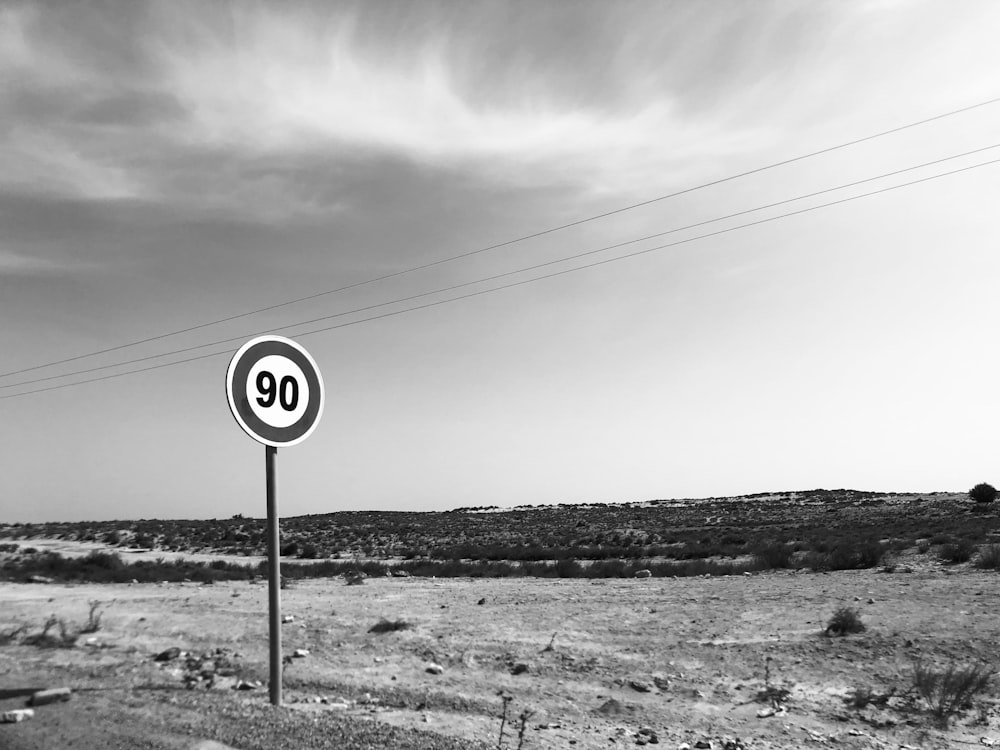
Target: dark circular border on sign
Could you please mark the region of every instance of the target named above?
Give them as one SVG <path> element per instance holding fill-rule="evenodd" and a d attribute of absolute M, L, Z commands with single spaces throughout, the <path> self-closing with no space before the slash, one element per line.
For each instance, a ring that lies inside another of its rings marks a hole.
<path fill-rule="evenodd" d="M 267 340 L 250 347 L 241 357 L 233 373 L 232 386 L 239 393 L 233 393 L 234 401 L 240 417 L 250 430 L 264 440 L 279 443 L 289 443 L 295 441 L 310 430 L 317 418 L 322 401 L 321 386 L 314 366 L 300 350 L 282 341 Z M 302 416 L 293 424 L 283 428 L 275 427 L 264 422 L 255 414 L 250 405 L 246 391 L 246 385 L 249 372 L 257 361 L 269 355 L 282 356 L 293 361 L 305 375 L 309 391 L 309 402 Z"/>

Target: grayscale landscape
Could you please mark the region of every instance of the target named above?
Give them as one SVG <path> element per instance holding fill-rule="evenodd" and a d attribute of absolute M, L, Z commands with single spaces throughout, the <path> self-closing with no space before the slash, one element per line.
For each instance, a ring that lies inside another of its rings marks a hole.
<path fill-rule="evenodd" d="M 187 748 L 209 740 L 248 750 L 272 748 L 630 747 L 647 744 L 714 748 L 951 747 L 1000 739 L 994 647 L 999 636 L 1000 523 L 992 505 L 955 492 L 920 496 L 819 490 L 809 492 L 669 502 L 414 514 L 341 513 L 286 520 L 282 557 L 283 708 L 268 705 L 267 582 L 253 540 L 254 519 L 37 524 L 4 527 L 0 658 L 7 685 L 0 708 L 15 709 L 37 688 L 70 686 L 72 700 L 39 707 L 35 719 L 2 728 L 11 748 L 56 747 L 76 736 L 86 746 Z M 947 687 L 933 681 L 952 672 L 984 684 Z M 230 539 L 248 533 L 242 552 Z M 542 549 L 563 559 L 534 559 Z"/>
<path fill-rule="evenodd" d="M 1000 440 L 1000 221 L 1000 2 L 983 0 L 0 0 L 0 750 L 601 750 L 653 746 L 679 750 L 951 750 L 1000 747 Z"/>

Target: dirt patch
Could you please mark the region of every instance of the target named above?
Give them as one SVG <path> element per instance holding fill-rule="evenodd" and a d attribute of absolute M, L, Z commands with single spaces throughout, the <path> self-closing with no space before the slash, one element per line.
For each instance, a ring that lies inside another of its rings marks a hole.
<path fill-rule="evenodd" d="M 842 747 L 847 748 L 952 747 L 1000 737 L 995 687 L 943 729 L 934 723 L 916 698 L 905 697 L 914 661 L 964 664 L 994 658 L 999 629 L 1000 590 L 996 573 L 939 567 L 914 573 L 858 571 L 823 574 L 772 573 L 752 576 L 683 579 L 591 580 L 381 578 L 351 587 L 338 580 L 306 580 L 283 592 L 283 611 L 295 619 L 283 626 L 284 653 L 306 652 L 285 666 L 286 707 L 269 708 L 265 689 L 234 691 L 236 680 L 267 682 L 267 586 L 263 583 L 111 585 L 0 584 L 0 632 L 22 625 L 37 631 L 51 614 L 71 622 L 85 621 L 90 600 L 108 601 L 100 630 L 69 648 L 41 649 L 16 643 L 0 647 L 0 669 L 10 690 L 67 685 L 76 691 L 70 703 L 42 707 L 32 721 L 0 727 L 0 739 L 16 750 L 60 746 L 75 721 L 91 729 L 89 746 L 190 747 L 194 737 L 232 743 L 237 747 L 286 747 L 260 744 L 280 729 L 302 749 L 329 746 L 317 727 L 359 727 L 368 732 L 400 731 L 431 744 L 387 744 L 394 747 L 431 747 L 449 737 L 460 747 L 496 747 L 503 693 L 511 696 L 508 717 L 532 710 L 525 737 L 525 748 L 571 747 L 585 749 L 634 746 L 646 727 L 668 748 L 711 739 L 720 748 L 727 739 L 754 748 Z M 154 656 L 173 646 L 199 657 L 199 671 L 211 652 L 229 655 L 232 682 L 184 681 L 183 658 L 157 663 Z M 822 634 L 831 615 L 842 606 L 855 608 L 866 626 L 860 634 L 837 637 Z M 886 706 L 855 708 L 846 700 L 860 686 L 881 694 L 898 689 Z M 368 631 L 381 620 L 406 622 L 411 627 L 382 633 Z M 23 705 L 23 695 L 0 696 L 0 709 Z"/>

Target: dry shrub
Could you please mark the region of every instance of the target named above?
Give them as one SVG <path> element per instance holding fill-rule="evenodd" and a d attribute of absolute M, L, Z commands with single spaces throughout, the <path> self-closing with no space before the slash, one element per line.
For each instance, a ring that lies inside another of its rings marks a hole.
<path fill-rule="evenodd" d="M 981 549 L 974 563 L 977 568 L 985 569 L 1000 570 L 1000 544 L 990 544 Z"/>
<path fill-rule="evenodd" d="M 845 699 L 847 704 L 855 708 L 864 708 L 871 703 L 875 692 L 869 686 L 855 686 Z"/>
<path fill-rule="evenodd" d="M 62 619 L 52 615 L 44 624 L 42 632 L 24 638 L 23 643 L 41 648 L 73 648 L 80 635 L 80 631 L 72 628 Z M 50 631 L 58 627 L 58 635 Z"/>
<path fill-rule="evenodd" d="M 87 624 L 83 626 L 80 632 L 86 634 L 95 633 L 99 631 L 101 627 L 101 621 L 103 613 L 100 609 L 102 602 L 95 600 L 89 601 L 89 612 Z"/>
<path fill-rule="evenodd" d="M 986 689 L 994 673 L 987 665 L 980 663 L 970 666 L 958 666 L 953 662 L 943 671 L 938 671 L 925 665 L 920 659 L 914 662 L 913 677 L 913 687 L 924 700 L 934 715 L 941 723 L 946 725 L 950 717 L 960 710 L 971 706 L 972 698 Z"/>
<path fill-rule="evenodd" d="M 863 623 L 859 614 L 855 609 L 845 606 L 836 610 L 829 620 L 824 632 L 828 634 L 838 635 L 842 636 L 851 633 L 859 633 L 864 631 L 866 627 Z"/>
<path fill-rule="evenodd" d="M 771 542 L 761 546 L 755 550 L 753 554 L 754 560 L 759 569 L 783 569 L 791 567 L 791 563 L 793 550 L 790 545 L 778 542 Z"/>
<path fill-rule="evenodd" d="M 966 539 L 944 544 L 940 547 L 938 554 L 939 559 L 943 562 L 950 563 L 963 563 L 969 561 L 975 551 L 975 547 L 974 543 Z"/>
<path fill-rule="evenodd" d="M 21 635 L 27 631 L 27 625 L 20 625 L 5 631 L 0 632 L 0 646 L 13 644 Z"/>
<path fill-rule="evenodd" d="M 829 549 L 815 549 L 806 554 L 804 561 L 805 566 L 815 571 L 826 571 L 868 569 L 878 567 L 882 562 L 886 552 L 886 546 L 876 539 L 855 539 L 838 541 Z"/>

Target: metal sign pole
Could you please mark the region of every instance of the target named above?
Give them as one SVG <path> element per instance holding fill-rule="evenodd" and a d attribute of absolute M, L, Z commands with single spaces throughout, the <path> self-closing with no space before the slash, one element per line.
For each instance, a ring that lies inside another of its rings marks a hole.
<path fill-rule="evenodd" d="M 277 493 L 276 460 L 277 447 L 267 445 L 265 449 L 268 557 L 269 599 L 270 700 L 272 705 L 280 706 L 282 701 L 282 670 L 280 592 L 280 556 Z"/>
<path fill-rule="evenodd" d="M 325 400 L 323 380 L 318 367 L 307 351 L 294 341 L 278 336 L 261 336 L 246 342 L 234 355 L 227 370 L 226 391 L 230 409 L 239 426 L 253 439 L 265 445 L 269 614 L 269 644 L 270 702 L 277 707 L 282 703 L 282 669 L 280 589 L 281 583 L 279 525 L 277 494 L 276 448 L 295 445 L 306 439 L 314 430 L 322 414 Z"/>

